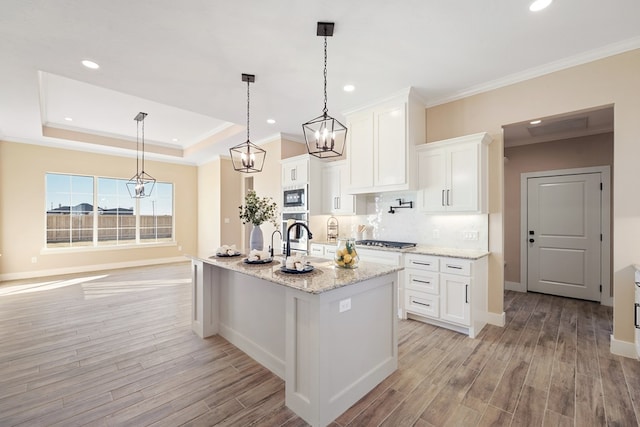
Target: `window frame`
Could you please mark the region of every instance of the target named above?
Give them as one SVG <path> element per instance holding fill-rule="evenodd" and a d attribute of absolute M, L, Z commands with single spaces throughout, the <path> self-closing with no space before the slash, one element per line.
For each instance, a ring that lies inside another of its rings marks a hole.
<path fill-rule="evenodd" d="M 119 243 L 119 239 L 116 239 L 114 244 L 100 244 L 98 237 L 99 230 L 100 230 L 98 221 L 99 213 L 98 193 L 99 187 L 98 185 L 99 179 L 109 179 L 121 181 L 129 181 L 125 178 L 112 177 L 97 175 L 92 175 L 77 173 L 52 172 L 46 171 L 44 177 L 45 190 L 44 211 L 44 241 L 43 252 L 75 251 L 75 252 L 125 249 L 151 247 L 173 246 L 177 246 L 176 234 L 175 187 L 175 183 L 167 181 L 159 181 L 155 184 L 167 184 L 171 186 L 171 237 L 158 241 L 157 238 L 153 239 L 141 239 L 141 198 L 132 198 L 134 201 L 135 231 L 135 239 L 127 239 L 125 243 Z M 49 196 L 49 191 L 47 179 L 48 175 L 62 175 L 68 177 L 85 177 L 92 178 L 93 182 L 92 196 L 93 204 L 93 209 L 91 213 L 93 218 L 92 225 L 92 239 L 90 244 L 86 245 L 73 245 L 73 241 L 69 241 L 69 246 L 54 247 L 48 241 L 48 221 L 47 223 L 48 211 L 47 204 Z"/>

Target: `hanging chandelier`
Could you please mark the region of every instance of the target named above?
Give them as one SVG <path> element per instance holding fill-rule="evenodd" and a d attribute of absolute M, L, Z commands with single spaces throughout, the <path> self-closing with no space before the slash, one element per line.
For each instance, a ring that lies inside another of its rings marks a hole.
<path fill-rule="evenodd" d="M 145 172 L 144 124 L 144 120 L 148 114 L 143 112 L 139 112 L 134 119 L 137 123 L 136 146 L 136 173 L 127 183 L 127 188 L 131 197 L 134 198 L 144 198 L 150 196 L 157 180 Z M 140 157 L 140 128 L 141 130 L 142 149 Z"/>
<path fill-rule="evenodd" d="M 303 131 L 308 153 L 319 158 L 337 157 L 342 156 L 345 144 L 347 132 L 347 128 L 336 119 L 328 115 L 327 104 L 327 37 L 333 37 L 334 23 L 324 22 L 317 22 L 317 36 L 324 36 L 324 105 L 323 114 L 303 124 Z"/>
<path fill-rule="evenodd" d="M 250 173 L 261 172 L 263 167 L 266 156 L 266 151 L 251 142 L 250 141 L 250 83 L 255 82 L 255 75 L 249 74 L 242 74 L 242 81 L 247 83 L 247 138 L 246 142 L 237 145 L 229 149 L 234 170 L 239 172 Z"/>

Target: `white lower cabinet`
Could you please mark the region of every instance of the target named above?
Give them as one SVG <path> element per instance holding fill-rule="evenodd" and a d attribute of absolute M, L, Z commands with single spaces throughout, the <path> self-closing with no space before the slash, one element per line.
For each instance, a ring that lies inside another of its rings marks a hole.
<path fill-rule="evenodd" d="M 474 338 L 486 324 L 487 312 L 487 257 L 476 260 L 471 260 L 414 254 L 405 254 L 405 265 L 403 285 L 403 296 L 404 306 L 402 312 L 404 318 L 408 317 L 445 327 L 465 333 Z"/>

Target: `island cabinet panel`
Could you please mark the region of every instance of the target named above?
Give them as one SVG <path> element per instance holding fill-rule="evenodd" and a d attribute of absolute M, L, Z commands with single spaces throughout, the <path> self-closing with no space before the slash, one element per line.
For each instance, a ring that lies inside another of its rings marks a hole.
<path fill-rule="evenodd" d="M 239 258 L 194 257 L 192 261 L 194 290 L 192 329 L 203 338 L 217 333 L 285 381 L 285 404 L 311 426 L 326 426 L 397 369 L 397 293 L 400 267 L 362 262 L 357 270 L 334 269 L 331 261 L 316 262 L 316 270 L 308 275 L 285 275 L 280 270 L 282 260 L 272 264 L 248 266 Z"/>
<path fill-rule="evenodd" d="M 395 301 L 397 275 L 390 275 L 320 295 L 318 301 L 313 301 L 315 296 L 292 290 L 287 291 L 287 314 L 293 317 L 287 324 L 287 366 L 294 365 L 293 369 L 287 370 L 286 405 L 311 425 L 324 426 L 329 424 L 397 368 L 397 316 L 389 301 Z M 348 300 L 350 307 L 347 311 L 340 307 Z"/>

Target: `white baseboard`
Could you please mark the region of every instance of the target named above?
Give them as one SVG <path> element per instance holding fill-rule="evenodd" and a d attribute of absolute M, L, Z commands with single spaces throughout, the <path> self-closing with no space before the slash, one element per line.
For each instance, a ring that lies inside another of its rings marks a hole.
<path fill-rule="evenodd" d="M 506 315 L 504 311 L 502 314 L 487 312 L 487 323 L 497 326 L 504 327 L 506 322 Z"/>
<path fill-rule="evenodd" d="M 91 272 L 106 270 L 162 264 L 181 262 L 188 262 L 187 258 L 183 256 L 177 256 L 179 257 L 162 258 L 143 260 L 139 260 L 115 263 L 89 265 L 43 270 L 38 270 L 14 273 L 0 274 L 0 281 L 28 279 L 41 277 L 80 273 Z"/>
<path fill-rule="evenodd" d="M 633 359 L 638 359 L 639 355 L 638 355 L 636 350 L 635 343 L 631 342 L 624 341 L 618 340 L 614 338 L 613 334 L 611 334 L 610 339 L 610 353 Z"/>
<path fill-rule="evenodd" d="M 504 289 L 507 290 L 521 292 L 527 292 L 526 285 L 518 282 L 514 282 L 506 281 L 504 283 Z"/>

